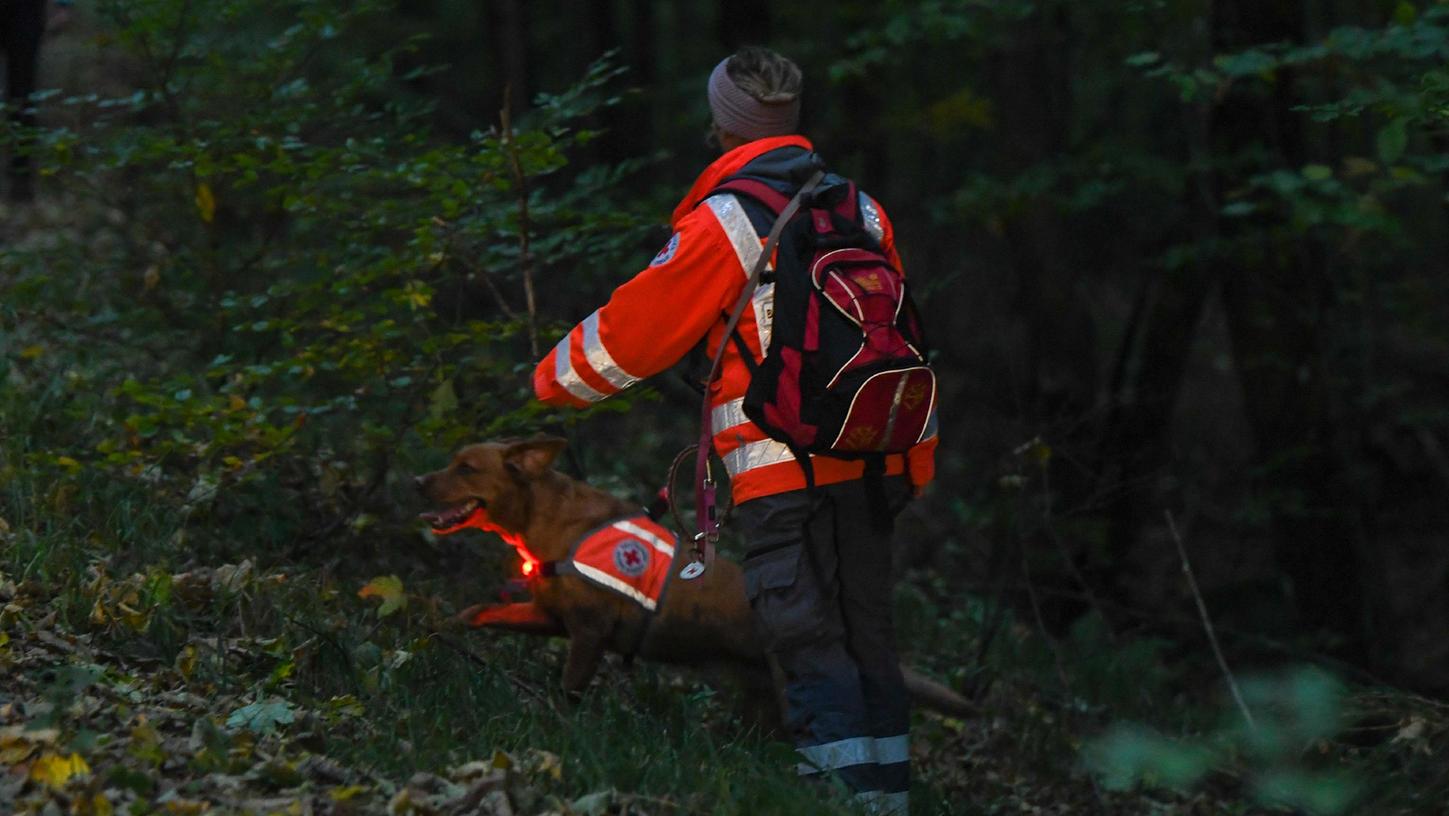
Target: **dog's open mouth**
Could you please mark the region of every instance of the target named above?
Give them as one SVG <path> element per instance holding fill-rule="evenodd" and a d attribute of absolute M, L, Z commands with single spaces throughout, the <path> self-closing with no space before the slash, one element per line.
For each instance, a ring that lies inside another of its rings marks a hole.
<path fill-rule="evenodd" d="M 479 499 L 471 499 L 463 503 L 443 510 L 420 513 L 420 518 L 429 524 L 434 531 L 442 531 L 451 530 L 463 524 L 477 511 L 484 506 Z"/>

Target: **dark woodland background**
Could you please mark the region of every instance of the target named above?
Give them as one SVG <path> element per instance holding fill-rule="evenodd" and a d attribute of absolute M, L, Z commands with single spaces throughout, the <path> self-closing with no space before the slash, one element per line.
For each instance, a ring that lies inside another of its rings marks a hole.
<path fill-rule="evenodd" d="M 1249 675 L 1314 664 L 1354 688 L 1418 695 L 1408 709 L 1362 707 L 1322 735 L 1310 730 L 1290 755 L 1350 723 L 1383 733 L 1339 744 L 1349 759 L 1396 741 L 1437 755 L 1449 672 L 1449 286 L 1449 4 L 1389 0 L 992 0 L 810 4 L 689 2 L 102 0 L 45 42 L 35 128 L 10 125 L 8 150 L 33 156 L 38 201 L 7 206 L 0 241 L 0 578 L 31 582 L 69 625 L 110 633 L 169 663 L 208 622 L 156 593 L 154 576 L 238 562 L 295 573 L 317 603 L 386 572 L 412 589 L 411 622 L 380 647 L 392 656 L 440 615 L 491 593 L 513 568 L 501 548 L 420 535 L 409 480 L 465 441 L 546 430 L 570 437 L 569 471 L 625 495 L 650 496 L 694 431 L 689 361 L 641 390 L 577 415 L 532 405 L 527 381 L 537 354 L 641 267 L 668 237 L 667 213 L 709 160 L 704 80 L 715 63 L 740 45 L 765 44 L 795 58 L 806 74 L 803 129 L 826 159 L 886 205 L 931 335 L 943 388 L 937 482 L 900 525 L 901 623 L 907 649 L 962 691 L 990 704 L 1006 688 L 1055 712 L 1072 746 L 1118 719 L 1143 719 L 1177 737 L 1202 737 L 1211 723 L 1172 711 L 1228 701 L 1183 566 L 1186 555 L 1232 670 Z M 1372 812 L 1433 812 L 1445 789 L 1397 754 L 1368 776 L 1414 780 Z M 1313 802 L 1268 784 L 1238 804 L 1338 813 L 1365 789 Z M 350 683 L 296 657 L 297 679 L 263 687 L 323 698 Z M 1231 792 L 1244 752 L 1193 758 Z M 932 755 L 924 782 L 946 800 L 956 797 L 950 761 Z M 353 648 L 383 637 L 343 621 L 330 637 Z M 286 621 L 264 615 L 251 626 L 294 632 Z"/>
<path fill-rule="evenodd" d="M 1010 538 L 1052 572 L 1063 547 L 1098 594 L 1143 610 L 1179 606 L 1182 589 L 1163 511 L 1174 512 L 1225 625 L 1285 637 L 1317 637 L 1320 648 L 1417 686 L 1442 688 L 1449 678 L 1449 642 L 1436 622 L 1449 617 L 1449 461 L 1443 452 L 1446 348 L 1437 319 L 1445 257 L 1444 125 L 1443 10 L 1398 3 L 841 3 L 830 16 L 765 2 L 525 4 L 413 4 L 403 25 L 438 34 L 417 59 L 451 66 L 416 86 L 438 102 L 438 125 L 459 135 L 494 122 L 509 87 L 521 98 L 566 83 L 611 50 L 635 92 L 595 118 L 605 132 L 577 162 L 596 166 L 667 152 L 630 184 L 632 195 L 669 204 L 712 157 L 699 138 L 708 116 L 699 81 L 719 57 L 744 44 L 769 44 L 798 60 L 808 76 L 804 129 L 825 156 L 884 201 L 898 223 L 907 264 L 921 289 L 946 386 L 940 483 L 919 516 L 913 551 L 969 588 L 990 576 Z M 565 320 L 587 314 L 638 262 L 550 294 L 549 310 Z M 1132 624 L 1131 608 L 1105 614 L 1121 626 Z M 604 438 L 587 444 L 616 454 Z"/>

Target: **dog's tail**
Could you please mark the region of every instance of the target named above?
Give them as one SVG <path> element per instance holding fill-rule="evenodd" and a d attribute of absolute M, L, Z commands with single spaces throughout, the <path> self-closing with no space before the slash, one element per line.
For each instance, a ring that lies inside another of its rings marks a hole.
<path fill-rule="evenodd" d="M 911 667 L 902 665 L 902 671 L 906 686 L 915 704 L 945 715 L 963 718 L 980 715 L 980 708 L 961 695 L 942 684 L 927 677 Z"/>

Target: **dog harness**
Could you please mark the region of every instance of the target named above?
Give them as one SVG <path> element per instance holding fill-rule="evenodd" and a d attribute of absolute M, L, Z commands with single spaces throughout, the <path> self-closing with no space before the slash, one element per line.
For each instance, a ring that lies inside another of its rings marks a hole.
<path fill-rule="evenodd" d="M 545 578 L 560 575 L 575 575 L 595 585 L 628 598 L 650 612 L 655 611 L 662 600 L 676 550 L 674 534 L 644 514 L 612 521 L 591 531 L 575 543 L 565 559 L 539 563 L 530 577 Z"/>
<path fill-rule="evenodd" d="M 562 575 L 573 575 L 630 599 L 648 611 L 654 612 L 662 601 L 675 552 L 676 536 L 644 512 L 611 521 L 592 530 L 573 544 L 565 558 L 553 561 L 540 561 L 528 548 L 521 535 L 507 531 L 493 523 L 484 509 L 478 508 L 463 521 L 448 528 L 434 528 L 434 534 L 449 535 L 470 527 L 497 534 L 514 549 L 522 560 L 520 588 L 535 580 Z"/>

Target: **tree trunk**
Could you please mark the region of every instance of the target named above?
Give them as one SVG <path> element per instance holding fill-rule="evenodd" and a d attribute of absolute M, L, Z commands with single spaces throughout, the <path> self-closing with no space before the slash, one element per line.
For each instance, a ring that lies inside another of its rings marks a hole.
<path fill-rule="evenodd" d="M 717 26 L 719 42 L 727 51 L 732 52 L 746 45 L 761 45 L 770 42 L 772 4 L 763 0 L 722 0 L 717 6 Z"/>
<path fill-rule="evenodd" d="M 495 6 L 498 23 L 495 27 L 495 44 L 502 61 L 502 70 L 511 113 L 525 110 L 529 107 L 531 95 L 528 73 L 528 26 L 524 4 L 518 0 L 498 0 Z"/>
<path fill-rule="evenodd" d="M 1332 413 L 1331 361 L 1326 358 L 1324 336 L 1337 293 L 1333 282 L 1320 273 L 1323 247 L 1304 236 L 1286 235 L 1274 222 L 1240 219 L 1221 222 L 1226 239 L 1246 242 L 1225 265 L 1222 290 L 1235 361 L 1257 450 L 1256 491 L 1264 499 L 1275 541 L 1275 559 L 1290 583 L 1290 598 L 1301 627 L 1337 636 L 1334 651 L 1354 661 L 1365 659 L 1371 636 L 1364 586 L 1366 576 L 1357 499 L 1349 488 L 1347 472 L 1335 452 L 1337 431 Z M 1293 111 L 1294 77 L 1284 70 L 1268 94 L 1230 93 L 1219 108 L 1215 155 L 1239 155 L 1247 146 L 1264 144 L 1279 155 L 1279 166 L 1299 167 L 1308 162 L 1302 114 Z M 1219 5 L 1213 21 L 1219 52 L 1261 43 L 1301 39 L 1298 4 L 1281 0 L 1232 0 Z M 1223 179 L 1223 185 L 1241 183 L 1242 179 Z"/>

